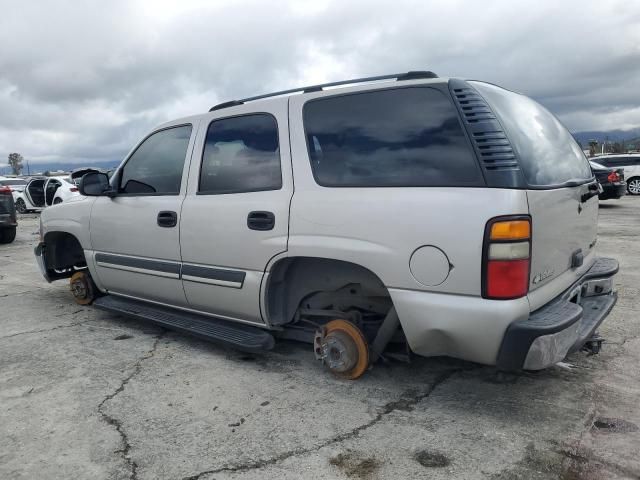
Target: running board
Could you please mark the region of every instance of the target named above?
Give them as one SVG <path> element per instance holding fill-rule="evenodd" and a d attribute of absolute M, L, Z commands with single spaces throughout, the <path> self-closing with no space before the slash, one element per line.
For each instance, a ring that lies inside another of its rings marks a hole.
<path fill-rule="evenodd" d="M 199 338 L 234 347 L 239 350 L 254 353 L 272 349 L 275 344 L 275 339 L 270 333 L 260 328 L 196 314 L 158 305 L 111 295 L 97 298 L 93 304 L 97 308 L 151 322 L 165 328 L 188 334 Z"/>

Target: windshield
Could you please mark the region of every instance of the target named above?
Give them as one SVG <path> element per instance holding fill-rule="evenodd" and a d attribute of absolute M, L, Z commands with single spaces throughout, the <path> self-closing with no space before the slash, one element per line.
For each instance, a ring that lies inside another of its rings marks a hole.
<path fill-rule="evenodd" d="M 593 178 L 587 159 L 580 147 L 572 136 L 557 118 L 535 101 L 527 97 L 490 84 L 474 81 L 470 82 L 489 103 L 496 114 L 505 130 L 514 149 L 518 155 L 520 166 L 529 185 L 534 186 L 562 186 L 569 183 L 584 183 Z"/>

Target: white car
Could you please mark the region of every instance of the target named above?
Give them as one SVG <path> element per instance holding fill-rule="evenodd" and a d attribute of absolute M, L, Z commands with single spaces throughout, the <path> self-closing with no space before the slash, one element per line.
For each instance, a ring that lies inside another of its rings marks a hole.
<path fill-rule="evenodd" d="M 57 204 L 74 195 L 79 195 L 77 186 L 72 181 L 69 176 L 57 176 L 59 177 L 38 178 L 34 178 L 29 181 L 25 189 L 21 192 L 14 192 L 14 197 L 16 208 L 19 213 L 25 213 L 31 211 L 38 211 L 50 205 Z"/>
<path fill-rule="evenodd" d="M 74 170 L 69 176 L 39 177 L 35 177 L 30 180 L 23 189 L 14 191 L 14 198 L 16 209 L 19 213 L 25 213 L 31 211 L 38 211 L 48 206 L 59 204 L 69 199 L 80 195 L 77 184 L 83 175 L 91 171 L 101 171 L 101 170 L 89 168 Z"/>
<path fill-rule="evenodd" d="M 24 178 L 10 177 L 0 177 L 0 187 L 5 186 L 9 187 L 12 192 L 21 192 L 25 189 L 28 182 Z"/>
<path fill-rule="evenodd" d="M 618 154 L 616 155 L 606 155 L 593 158 L 593 160 L 602 165 L 613 168 L 622 168 L 624 171 L 624 176 L 627 182 L 627 190 L 630 195 L 640 195 L 640 154 Z"/>

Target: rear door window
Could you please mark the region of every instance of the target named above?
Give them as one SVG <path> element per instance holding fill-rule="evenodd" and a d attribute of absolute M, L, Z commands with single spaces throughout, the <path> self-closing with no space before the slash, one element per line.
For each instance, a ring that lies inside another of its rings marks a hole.
<path fill-rule="evenodd" d="M 219 194 L 274 190 L 281 189 L 282 183 L 277 122 L 271 114 L 260 113 L 215 120 L 209 125 L 204 147 L 198 194 Z"/>
<path fill-rule="evenodd" d="M 488 102 L 503 126 L 514 149 L 518 153 L 519 162 L 528 184 L 532 186 L 543 187 L 562 186 L 570 182 L 588 182 L 592 177 L 587 158 L 573 137 L 555 116 L 539 104 L 526 96 L 509 91 L 493 85 L 480 82 L 470 82 Z"/>
<path fill-rule="evenodd" d="M 327 97 L 309 101 L 304 105 L 304 121 L 308 150 L 314 176 L 318 184 L 329 187 L 476 186 L 484 185 L 483 177 L 472 150 L 463 132 L 457 112 L 449 97 L 436 89 L 427 87 L 409 87 Z"/>

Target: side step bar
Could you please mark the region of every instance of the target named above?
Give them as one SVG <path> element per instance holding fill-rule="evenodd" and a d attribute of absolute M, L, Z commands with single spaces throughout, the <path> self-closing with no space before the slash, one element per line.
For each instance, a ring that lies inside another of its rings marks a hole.
<path fill-rule="evenodd" d="M 275 344 L 275 338 L 268 332 L 259 328 L 215 318 L 204 316 L 167 307 L 111 295 L 97 298 L 94 302 L 94 306 L 100 309 L 133 317 L 142 320 L 148 321 L 163 327 L 191 335 L 203 339 L 230 346 L 242 351 L 254 353 L 272 349 Z"/>

